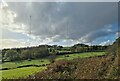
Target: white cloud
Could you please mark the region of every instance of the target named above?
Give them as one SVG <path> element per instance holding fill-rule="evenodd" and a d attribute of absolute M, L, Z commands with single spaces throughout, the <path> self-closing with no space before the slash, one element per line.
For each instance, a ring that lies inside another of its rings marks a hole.
<path fill-rule="evenodd" d="M 26 29 L 27 31 L 26 27 L 27 28 L 25 24 L 17 22 L 14 20 L 17 18 L 17 14 L 13 11 L 9 9 L 9 6 L 5 6 L 8 4 L 6 2 L 6 5 L 2 5 L 1 3 L 2 8 L 1 6 L 0 10 L 0 27 L 5 29 L 5 28 L 9 30 L 17 32 L 26 33 Z"/>
<path fill-rule="evenodd" d="M 20 40 L 10 39 L 4 39 L 0 40 L 1 44 L 2 43 L 0 47 L 2 47 L 0 49 L 5 48 L 13 48 L 14 47 L 15 48 L 20 47 L 24 47 L 28 46 L 28 43 L 26 42 L 21 42 Z"/>
<path fill-rule="evenodd" d="M 43 44 L 47 44 L 54 43 L 52 42 L 58 43 L 62 40 L 64 44 L 68 44 L 69 42 L 69 45 L 76 43 L 81 43 L 86 42 L 88 43 L 100 37 L 105 36 L 109 34 L 113 34 L 113 32 L 110 28 L 113 23 L 117 22 L 118 18 L 117 9 L 118 8 L 117 3 L 54 3 L 56 2 L 50 3 L 18 3 L 12 2 L 14 3 L 3 3 L 7 5 L 6 7 L 5 5 L 0 8 L 0 18 L 1 16 L 0 23 L 0 27 L 7 29 L 5 30 L 9 30 L 12 32 L 21 33 L 29 37 L 30 36 L 32 41 L 33 45 Z M 32 34 L 30 35 L 29 34 L 29 26 L 30 28 L 29 20 L 29 16 L 32 15 L 31 26 L 31 30 Z M 108 28 L 105 28 L 106 25 L 108 25 Z M 65 39 L 68 38 L 67 40 Z"/>
<path fill-rule="evenodd" d="M 110 45 L 114 42 L 109 40 L 108 40 L 106 41 L 105 41 L 99 44 L 100 45 L 104 46 L 105 45 Z"/>

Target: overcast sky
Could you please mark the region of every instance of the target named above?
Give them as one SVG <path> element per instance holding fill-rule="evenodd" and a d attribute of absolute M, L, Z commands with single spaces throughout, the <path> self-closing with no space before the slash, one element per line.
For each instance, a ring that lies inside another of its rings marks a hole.
<path fill-rule="evenodd" d="M 20 2 L 15 2 L 9 3 L 11 2 L 5 3 L 5 2 L 1 4 L 0 13 L 0 30 L 2 30 L 2 37 L 0 40 L 2 42 L 2 46 L 1 48 L 22 47 L 29 46 L 27 45 L 33 46 L 43 44 L 48 44 L 52 45 L 54 44 L 68 46 L 78 43 L 80 43 L 91 44 L 89 43 L 95 44 L 104 45 L 112 43 L 117 38 L 118 32 L 118 3 L 116 2 L 89 2 L 48 2 Z M 31 16 L 31 35 L 29 35 L 30 23 L 30 14 Z"/>

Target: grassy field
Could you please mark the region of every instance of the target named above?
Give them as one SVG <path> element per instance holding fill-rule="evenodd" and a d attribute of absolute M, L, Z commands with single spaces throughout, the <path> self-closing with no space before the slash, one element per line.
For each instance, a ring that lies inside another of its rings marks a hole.
<path fill-rule="evenodd" d="M 6 62 L 1 65 L 3 69 L 4 68 L 15 68 L 19 66 L 32 65 L 36 65 L 49 64 L 50 63 L 48 59 L 39 59 L 30 61 L 27 60 L 15 62 Z"/>
<path fill-rule="evenodd" d="M 28 61 L 28 60 L 21 61 L 13 62 L 6 62 L 2 64 L 0 64 L 0 68 L 15 68 L 19 66 L 32 65 L 39 65 L 48 64 L 51 62 L 46 58 L 44 59 L 40 59 Z M 73 54 L 61 55 L 56 57 L 56 60 L 65 59 L 71 60 L 75 58 L 83 58 L 87 57 L 96 56 L 104 55 L 106 53 L 102 52 L 88 52 L 86 53 L 77 53 Z M 68 56 L 70 57 L 65 57 Z"/>
<path fill-rule="evenodd" d="M 78 53 L 72 54 L 62 55 L 57 57 L 56 60 L 64 59 L 71 60 L 75 58 L 82 58 L 96 56 L 105 55 L 105 52 L 87 52 L 85 53 Z"/>
<path fill-rule="evenodd" d="M 24 78 L 28 77 L 30 75 L 43 70 L 44 69 L 46 69 L 45 65 L 44 67 L 30 67 L 20 68 L 8 70 L 6 70 L 2 72 L 2 78 L 7 79 L 16 79 L 21 77 Z"/>
<path fill-rule="evenodd" d="M 29 75 L 34 74 L 34 73 L 42 70 L 46 68 L 47 67 L 40 66 L 42 67 L 27 67 L 14 69 L 6 70 L 2 71 L 2 77 L 5 78 L 12 78 L 27 77 Z M 29 65 L 33 64 L 36 65 L 49 64 L 50 63 L 48 59 L 46 58 L 44 59 L 40 59 L 29 61 L 25 60 L 20 62 L 8 62 L 1 64 L 0 65 L 1 66 L 3 67 L 1 68 L 15 68 L 19 66 Z M 96 56 L 104 55 L 106 53 L 104 52 L 89 52 L 85 53 L 80 53 L 72 54 L 60 55 L 56 57 L 56 60 L 65 59 L 71 60 L 75 58 L 82 58 Z M 1 70 L 0 72 L 1 74 Z"/>

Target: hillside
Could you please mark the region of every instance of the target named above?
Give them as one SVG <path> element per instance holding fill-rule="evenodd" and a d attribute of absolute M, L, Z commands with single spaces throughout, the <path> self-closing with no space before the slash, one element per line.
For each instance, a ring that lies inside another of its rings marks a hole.
<path fill-rule="evenodd" d="M 120 74 L 118 70 L 119 70 L 119 67 L 118 66 L 120 66 L 120 65 L 118 65 L 118 56 L 120 55 L 120 47 L 118 47 L 120 44 L 120 38 L 118 38 L 113 44 L 113 45 L 109 47 L 106 53 L 107 53 L 107 55 L 99 56 L 96 57 L 82 58 L 75 59 L 71 61 L 64 60 L 60 60 L 53 63 L 47 66 L 47 70 L 40 72 L 36 73 L 36 74 L 29 77 L 28 79 L 118 79 L 118 78 Z"/>
<path fill-rule="evenodd" d="M 1 80 L 8 80 L 12 79 L 12 81 L 19 81 L 23 80 L 27 81 L 33 79 L 38 79 L 36 80 L 43 79 L 118 79 L 119 75 L 120 75 L 119 70 L 118 60 L 119 60 L 118 58 L 120 54 L 120 38 L 118 38 L 113 44 L 108 47 L 107 47 L 106 51 L 102 52 L 98 52 L 98 49 L 97 51 L 97 52 L 83 52 L 77 53 L 77 52 L 70 54 L 72 53 L 66 54 L 62 53 L 61 55 L 56 55 L 56 57 L 54 58 L 46 58 L 34 59 L 28 60 L 4 62 L 2 65 L 3 67 L 1 68 L 11 68 L 8 70 L 3 70 L 3 79 Z M 80 44 L 73 46 L 75 47 L 73 51 L 77 49 L 77 51 L 80 51 L 81 47 L 79 47 Z M 99 50 L 100 48 L 101 46 L 97 46 L 98 48 Z M 41 66 L 44 66 L 42 70 L 41 67 Z M 41 51 L 37 53 L 41 53 L 43 51 Z M 35 48 L 34 51 L 36 51 Z M 49 53 L 52 54 L 52 52 Z M 54 49 L 53 51 L 55 52 Z M 28 52 L 27 54 L 29 54 Z M 47 65 L 46 63 L 47 61 Z M 85 48 L 86 50 L 86 47 Z"/>

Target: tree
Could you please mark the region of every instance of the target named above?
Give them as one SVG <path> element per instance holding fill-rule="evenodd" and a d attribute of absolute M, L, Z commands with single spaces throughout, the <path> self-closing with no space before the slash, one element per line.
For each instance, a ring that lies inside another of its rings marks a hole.
<path fill-rule="evenodd" d="M 49 56 L 49 52 L 47 48 L 45 47 L 40 47 L 35 49 L 34 50 L 34 54 L 35 58 L 41 58 Z"/>
<path fill-rule="evenodd" d="M 55 60 L 57 52 L 55 49 L 51 49 L 51 52 L 49 52 L 50 56 L 49 59 L 52 64 Z"/>
<path fill-rule="evenodd" d="M 23 59 L 31 59 L 32 57 L 31 51 L 29 50 L 24 50 L 23 49 L 22 54 Z"/>
<path fill-rule="evenodd" d="M 19 60 L 19 55 L 16 50 L 7 50 L 5 53 L 5 59 L 10 61 L 14 61 Z"/>

